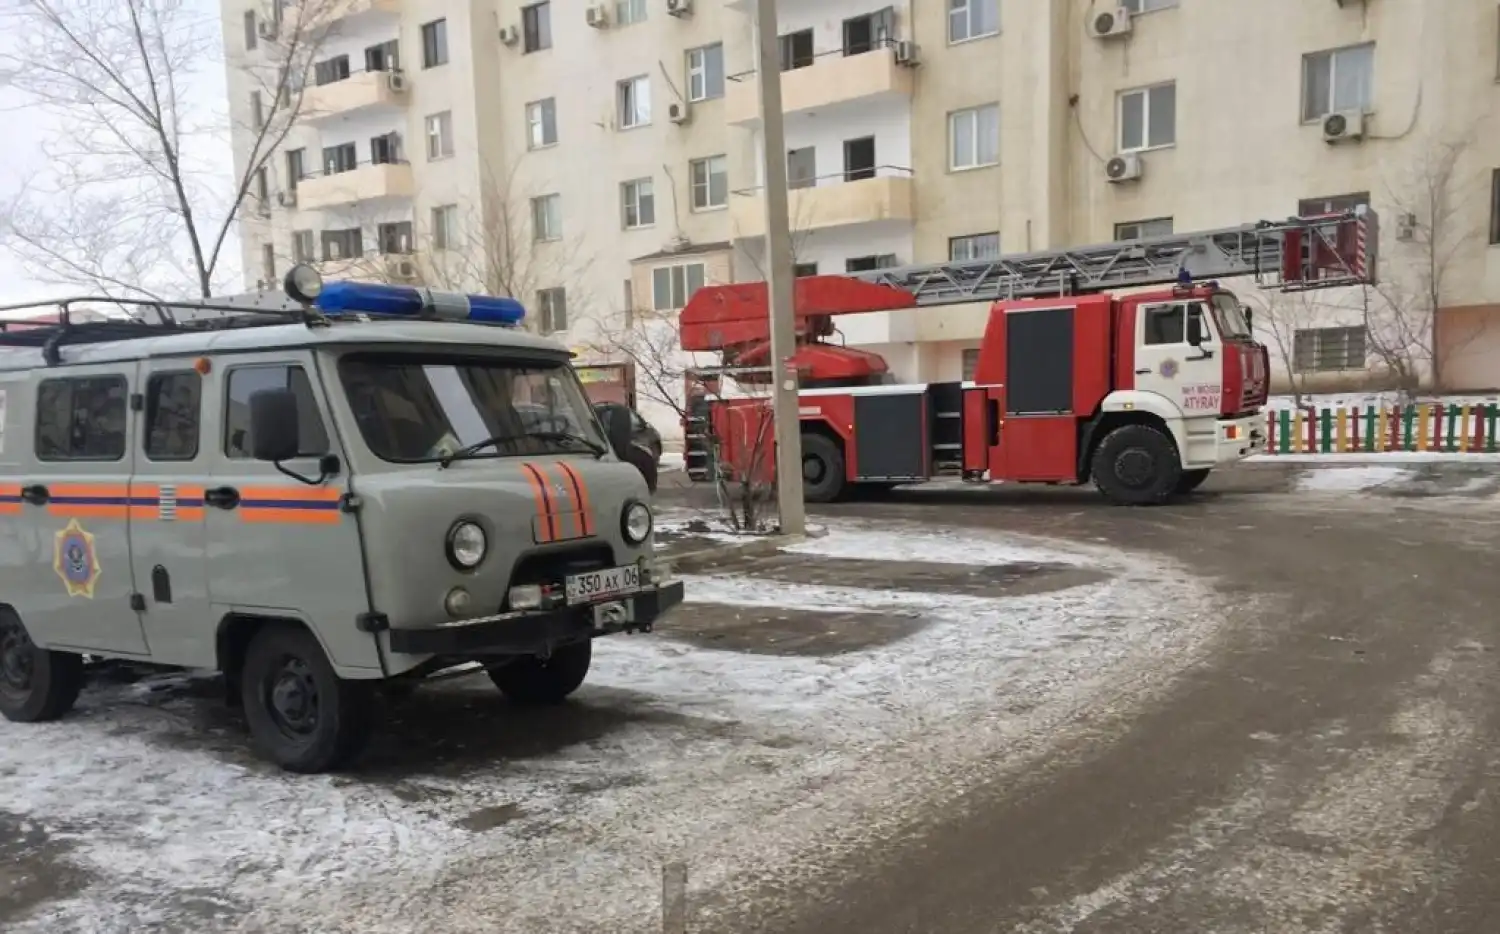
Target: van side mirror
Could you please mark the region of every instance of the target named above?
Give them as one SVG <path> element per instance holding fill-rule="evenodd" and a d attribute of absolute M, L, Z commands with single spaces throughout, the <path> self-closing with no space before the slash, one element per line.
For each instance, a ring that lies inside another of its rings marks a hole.
<path fill-rule="evenodd" d="M 278 463 L 297 458 L 300 445 L 299 415 L 296 395 L 291 389 L 258 390 L 249 397 L 251 456 L 257 460 Z"/>
<path fill-rule="evenodd" d="M 632 411 L 627 407 L 616 403 L 602 403 L 595 406 L 595 410 L 603 426 L 611 448 L 618 458 L 626 460 L 631 448 L 633 436 L 630 416 Z"/>

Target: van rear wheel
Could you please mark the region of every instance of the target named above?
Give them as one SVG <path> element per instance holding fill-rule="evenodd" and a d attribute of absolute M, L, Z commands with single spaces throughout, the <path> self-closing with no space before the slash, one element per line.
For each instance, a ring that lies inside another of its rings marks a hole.
<path fill-rule="evenodd" d="M 0 715 L 14 722 L 43 722 L 58 719 L 72 709 L 85 682 L 82 655 L 41 649 L 33 643 L 19 616 L 9 609 L 0 608 Z"/>
<path fill-rule="evenodd" d="M 492 683 L 513 703 L 525 705 L 547 705 L 561 703 L 582 685 L 591 666 L 592 640 L 585 640 L 558 647 L 545 659 L 535 656 L 524 656 L 487 671 Z"/>
<path fill-rule="evenodd" d="M 368 685 L 338 678 L 315 636 L 299 626 L 269 623 L 256 633 L 248 648 L 241 676 L 242 701 L 254 745 L 261 755 L 292 772 L 315 773 L 334 770 L 354 760 L 368 742 L 373 720 Z"/>

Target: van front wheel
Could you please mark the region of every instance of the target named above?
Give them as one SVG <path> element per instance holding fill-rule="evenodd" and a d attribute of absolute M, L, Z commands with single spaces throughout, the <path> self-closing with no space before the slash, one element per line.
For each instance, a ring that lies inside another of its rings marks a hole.
<path fill-rule="evenodd" d="M 0 608 L 0 715 L 13 722 L 43 722 L 58 719 L 73 708 L 84 682 L 83 660 L 81 655 L 41 649 L 34 644 L 19 617 L 10 609 Z"/>
<path fill-rule="evenodd" d="M 243 705 L 254 745 L 261 755 L 292 772 L 315 773 L 336 769 L 355 759 L 368 741 L 372 724 L 368 684 L 339 679 L 314 635 L 299 626 L 269 623 L 253 637 L 246 656 L 241 679 Z"/>
<path fill-rule="evenodd" d="M 559 704 L 583 684 L 591 664 L 592 644 L 591 639 L 558 647 L 545 659 L 534 656 L 520 657 L 499 667 L 489 669 L 488 674 L 495 686 L 513 703 L 527 705 Z"/>

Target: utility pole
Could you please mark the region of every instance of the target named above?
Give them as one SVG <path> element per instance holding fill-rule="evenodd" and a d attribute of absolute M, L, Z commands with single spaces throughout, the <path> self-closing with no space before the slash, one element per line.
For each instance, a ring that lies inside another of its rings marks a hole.
<path fill-rule="evenodd" d="M 803 493 L 797 372 L 790 361 L 795 352 L 794 280 L 783 112 L 782 108 L 780 46 L 777 25 L 776 0 L 755 0 L 755 30 L 758 46 L 757 74 L 763 144 L 762 158 L 765 212 L 765 279 L 767 287 L 771 345 L 772 387 L 778 508 L 782 535 L 799 535 L 805 533 L 805 508 Z"/>

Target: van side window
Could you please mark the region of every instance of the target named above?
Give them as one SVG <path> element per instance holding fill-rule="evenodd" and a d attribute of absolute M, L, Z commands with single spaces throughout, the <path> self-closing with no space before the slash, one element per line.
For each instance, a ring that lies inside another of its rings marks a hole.
<path fill-rule="evenodd" d="M 201 377 L 194 371 L 153 374 L 148 380 L 146 392 L 146 426 L 145 455 L 153 461 L 191 461 L 197 456 L 199 444 Z"/>
<path fill-rule="evenodd" d="M 328 453 L 329 441 L 317 407 L 315 395 L 305 369 L 296 365 L 241 366 L 229 372 L 224 445 L 225 454 L 232 458 L 250 458 L 251 450 L 249 402 L 251 396 L 260 390 L 289 388 L 296 394 L 299 405 L 299 456 L 318 456 Z"/>
<path fill-rule="evenodd" d="M 97 376 L 45 380 L 38 385 L 36 425 L 36 457 L 43 461 L 113 461 L 122 459 L 126 453 L 127 383 L 123 376 Z"/>

